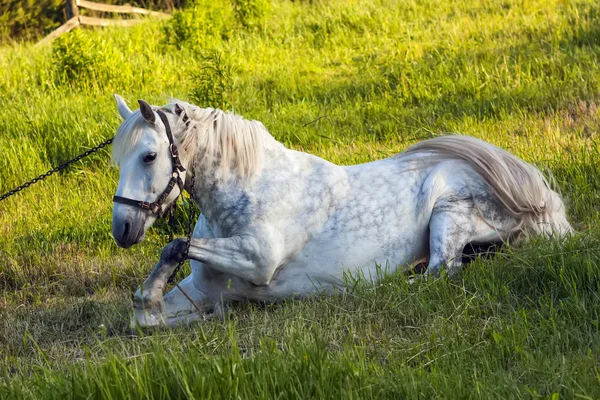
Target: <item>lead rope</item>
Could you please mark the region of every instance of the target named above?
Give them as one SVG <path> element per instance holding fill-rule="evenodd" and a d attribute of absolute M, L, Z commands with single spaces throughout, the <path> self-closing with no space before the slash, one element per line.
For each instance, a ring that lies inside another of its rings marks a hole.
<path fill-rule="evenodd" d="M 189 205 L 189 213 L 187 235 L 186 245 L 183 257 L 178 263 L 166 284 L 174 284 L 180 291 L 190 302 L 194 306 L 198 312 L 202 312 L 200 307 L 183 289 L 175 280 L 176 276 L 188 257 L 193 233 L 193 224 L 195 213 L 193 203 L 193 196 L 195 185 L 195 159 L 192 163 L 191 173 L 192 171 Z M 175 205 L 171 211 L 169 223 L 170 228 L 169 237 L 169 242 L 173 241 L 173 236 L 174 220 L 176 212 Z"/>

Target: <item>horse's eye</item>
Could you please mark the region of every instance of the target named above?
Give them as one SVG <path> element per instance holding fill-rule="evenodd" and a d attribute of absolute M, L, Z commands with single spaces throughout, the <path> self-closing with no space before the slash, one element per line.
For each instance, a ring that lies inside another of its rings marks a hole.
<path fill-rule="evenodd" d="M 157 155 L 155 152 L 151 152 L 153 153 L 147 153 L 149 154 L 145 155 L 143 159 L 144 163 L 149 163 L 155 160 Z"/>

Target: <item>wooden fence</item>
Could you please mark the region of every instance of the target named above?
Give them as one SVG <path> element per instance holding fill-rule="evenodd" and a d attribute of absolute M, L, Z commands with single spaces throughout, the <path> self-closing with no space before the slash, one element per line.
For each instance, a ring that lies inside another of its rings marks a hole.
<path fill-rule="evenodd" d="M 170 18 L 169 14 L 151 11 L 129 5 L 124 5 L 120 6 L 114 5 L 110 5 L 83 0 L 66 0 L 67 22 L 49 34 L 36 44 L 38 45 L 49 42 L 62 34 L 71 30 L 81 25 L 102 26 L 118 25 L 123 26 L 130 26 L 139 23 L 141 20 L 138 15 L 143 15 L 161 18 Z M 79 14 L 80 8 L 103 12 L 107 12 L 127 14 L 132 14 L 137 18 L 133 19 L 108 19 L 84 16 Z"/>

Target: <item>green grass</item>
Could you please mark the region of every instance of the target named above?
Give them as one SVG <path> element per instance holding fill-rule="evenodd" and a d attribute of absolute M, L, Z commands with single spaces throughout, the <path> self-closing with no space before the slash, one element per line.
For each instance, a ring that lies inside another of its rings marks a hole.
<path fill-rule="evenodd" d="M 221 18 L 207 29 L 187 30 L 186 26 L 151 21 L 129 29 L 82 30 L 65 36 L 52 46 L 17 45 L 0 48 L 0 194 L 114 135 L 120 121 L 111 94 L 120 93 L 133 105 L 138 97 L 160 105 L 172 97 L 226 105 L 246 117 L 261 120 L 276 138 L 292 148 L 306 151 L 344 165 L 392 156 L 411 143 L 445 132 L 460 132 L 486 139 L 551 172 L 567 202 L 568 214 L 580 234 L 564 242 L 536 241 L 471 264 L 457 282 L 443 279 L 408 284 L 404 275 L 387 276 L 374 286 L 358 280 L 351 294 L 305 302 L 290 301 L 276 305 L 238 304 L 229 320 L 209 320 L 194 328 L 132 335 L 128 328 L 131 292 L 150 272 L 165 242 L 165 224 L 159 224 L 141 244 L 129 250 L 118 249 L 110 236 L 111 201 L 119 172 L 109 165 L 106 150 L 0 204 L 0 398 L 244 398 L 600 398 L 600 146 L 597 132 L 600 125 L 600 3 L 580 0 L 428 1 L 272 1 L 264 18 L 245 25 L 227 3 L 200 1 L 194 15 L 187 14 L 178 20 L 208 24 L 202 17 Z M 227 71 L 211 87 L 211 68 Z"/>

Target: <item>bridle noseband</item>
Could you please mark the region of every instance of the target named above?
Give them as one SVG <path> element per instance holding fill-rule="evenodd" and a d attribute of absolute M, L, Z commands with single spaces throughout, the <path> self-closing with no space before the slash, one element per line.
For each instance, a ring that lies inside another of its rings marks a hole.
<path fill-rule="evenodd" d="M 169 147 L 172 164 L 172 176 L 166 188 L 156 201 L 150 203 L 148 202 L 131 199 L 115 195 L 112 202 L 135 206 L 144 210 L 148 210 L 159 217 L 167 214 L 170 208 L 170 207 L 163 211 L 163 203 L 176 185 L 177 185 L 182 193 L 184 185 L 179 173 L 186 171 L 180 161 L 177 147 L 175 144 L 170 125 L 166 116 L 161 110 L 156 110 L 156 112 L 159 116 L 165 127 L 167 136 L 169 141 Z"/>

